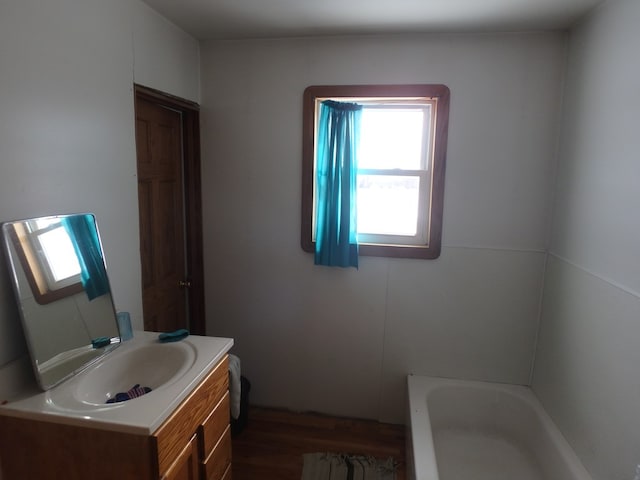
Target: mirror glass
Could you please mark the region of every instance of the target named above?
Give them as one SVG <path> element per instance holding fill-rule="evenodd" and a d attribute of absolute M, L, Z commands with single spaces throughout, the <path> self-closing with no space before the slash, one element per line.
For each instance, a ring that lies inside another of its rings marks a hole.
<path fill-rule="evenodd" d="M 95 217 L 91 214 L 80 214 L 43 217 L 4 223 L 2 229 L 7 258 L 26 339 L 37 381 L 42 389 L 47 390 L 80 371 L 119 345 L 120 341 L 114 306 Z"/>

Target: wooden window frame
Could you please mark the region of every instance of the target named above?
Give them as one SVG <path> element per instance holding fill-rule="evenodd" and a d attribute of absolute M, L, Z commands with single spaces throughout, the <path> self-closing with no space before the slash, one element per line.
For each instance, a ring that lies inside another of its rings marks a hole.
<path fill-rule="evenodd" d="M 38 304 L 45 305 L 64 298 L 83 292 L 84 290 L 82 283 L 78 282 L 59 288 L 53 289 L 48 285 L 45 274 L 35 251 L 34 251 L 29 239 L 30 233 L 25 230 L 23 226 L 12 224 L 9 229 L 9 234 L 16 254 L 22 266 L 27 280 L 35 299 Z"/>
<path fill-rule="evenodd" d="M 449 116 L 450 91 L 447 86 L 439 84 L 414 84 L 410 85 L 342 85 L 310 86 L 305 89 L 303 97 L 303 132 L 301 246 L 304 251 L 312 253 L 316 250 L 313 239 L 315 139 L 316 125 L 316 104 L 318 99 L 330 98 L 335 100 L 361 98 L 428 98 L 436 100 L 435 125 L 434 129 L 430 197 L 430 207 L 428 213 L 428 230 L 425 245 L 360 243 L 359 248 L 360 255 L 367 256 L 425 259 L 434 259 L 440 257 L 442 232 L 444 189 Z"/>

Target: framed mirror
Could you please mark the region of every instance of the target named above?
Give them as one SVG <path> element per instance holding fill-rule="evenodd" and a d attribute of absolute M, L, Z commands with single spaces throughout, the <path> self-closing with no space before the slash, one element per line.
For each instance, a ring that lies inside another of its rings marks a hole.
<path fill-rule="evenodd" d="M 47 390 L 82 370 L 119 345 L 120 341 L 114 306 L 96 221 L 94 214 L 79 214 L 42 217 L 4 223 L 2 231 L 7 259 L 25 336 L 37 382 L 43 390 Z"/>

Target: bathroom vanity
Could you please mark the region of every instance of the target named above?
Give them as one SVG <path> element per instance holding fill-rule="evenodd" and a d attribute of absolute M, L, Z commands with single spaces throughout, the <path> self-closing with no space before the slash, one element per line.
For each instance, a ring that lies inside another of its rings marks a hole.
<path fill-rule="evenodd" d="M 0 407 L 0 462 L 3 480 L 89 479 L 174 480 L 231 480 L 231 450 L 227 353 L 233 344 L 233 340 L 224 338 L 190 336 L 179 342 L 162 344 L 157 341 L 157 332 L 136 332 L 133 339 L 119 346 L 97 363 L 72 378 L 45 392 L 34 389 Z M 106 399 L 134 380 L 142 385 L 149 385 L 153 391 L 125 402 L 106 404 Z"/>
<path fill-rule="evenodd" d="M 201 336 L 191 336 L 166 343 L 161 342 L 158 332 L 136 332 L 131 340 L 122 341 L 95 215 L 87 213 L 41 217 L 2 223 L 1 233 L 16 300 L 34 374 L 32 383 L 0 406 L 0 480 L 116 479 L 149 480 L 229 480 L 231 476 L 230 406 L 228 362 L 227 354 L 233 343 L 233 339 Z"/>

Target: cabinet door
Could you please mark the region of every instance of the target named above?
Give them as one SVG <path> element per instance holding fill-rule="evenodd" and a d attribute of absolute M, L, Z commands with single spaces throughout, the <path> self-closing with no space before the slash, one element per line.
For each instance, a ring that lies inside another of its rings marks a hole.
<path fill-rule="evenodd" d="M 196 435 L 194 435 L 170 467 L 167 472 L 162 478 L 164 480 L 199 480 L 198 469 L 199 465 L 197 448 Z"/>
<path fill-rule="evenodd" d="M 230 427 L 228 426 L 213 451 L 203 464 L 204 472 L 204 478 L 207 480 L 222 480 L 227 469 L 227 468 L 231 463 L 231 444 Z"/>

